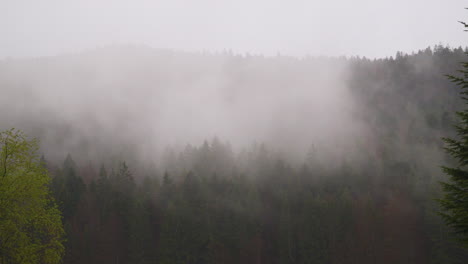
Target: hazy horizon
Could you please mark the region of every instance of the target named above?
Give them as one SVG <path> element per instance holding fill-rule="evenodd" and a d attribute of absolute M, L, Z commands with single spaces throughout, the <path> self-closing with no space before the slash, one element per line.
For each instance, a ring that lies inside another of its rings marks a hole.
<path fill-rule="evenodd" d="M 0 0 L 0 263 L 90 264 L 107 263 L 130 264 L 235 264 L 321 264 L 468 263 L 468 250 L 453 241 L 464 231 L 463 243 L 468 242 L 467 220 L 468 182 L 462 182 L 468 158 L 468 119 L 467 115 L 468 51 L 468 0 L 381 0 L 330 1 L 312 0 L 171 0 L 100 0 L 58 1 Z"/>
<path fill-rule="evenodd" d="M 207 0 L 194 2 L 186 1 L 84 1 L 74 2 L 48 1 L 32 2 L 20 0 L 3 3 L 5 7 L 0 10 L 0 59 L 6 58 L 50 56 L 116 45 L 144 45 L 152 48 L 194 52 L 221 52 L 229 50 L 236 54 L 258 54 L 268 56 L 279 54 L 298 57 L 308 56 L 364 56 L 370 58 L 392 57 L 397 51 L 408 53 L 439 44 L 455 47 L 462 46 L 468 42 L 468 37 L 457 24 L 464 16 L 464 0 L 442 1 L 378 1 L 329 1 L 325 3 L 318 1 L 237 1 L 233 3 Z"/>

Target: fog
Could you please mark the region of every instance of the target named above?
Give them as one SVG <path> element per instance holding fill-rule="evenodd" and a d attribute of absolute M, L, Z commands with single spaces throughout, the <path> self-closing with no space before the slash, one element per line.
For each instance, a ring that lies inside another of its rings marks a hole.
<path fill-rule="evenodd" d="M 457 138 L 456 112 L 466 108 L 466 102 L 460 98 L 460 88 L 446 76 L 460 74 L 461 61 L 467 61 L 468 36 L 458 21 L 466 21 L 465 1 L 402 1 L 307 1 L 303 0 L 175 1 L 0 1 L 0 131 L 15 128 L 40 141 L 38 154 L 34 143 L 22 139 L 16 131 L 0 133 L 0 153 L 3 176 L 0 180 L 0 262 L 92 263 L 468 263 L 468 251 L 454 242 L 457 237 L 443 221 L 457 218 L 460 210 L 449 201 L 463 192 L 456 185 L 440 185 L 451 176 L 454 183 L 460 181 L 457 160 L 458 142 L 452 144 L 453 157 L 444 151 L 443 137 Z M 440 205 L 451 212 L 440 214 Z"/>
<path fill-rule="evenodd" d="M 347 159 L 352 163 L 366 162 L 370 155 L 377 159 L 382 139 L 393 129 L 399 132 L 392 136 L 392 151 L 402 157 L 414 155 L 415 146 L 408 147 L 408 139 L 414 133 L 437 135 L 423 120 L 414 132 L 416 121 L 428 119 L 421 103 L 433 104 L 441 92 L 427 88 L 420 102 L 408 101 L 407 95 L 414 96 L 418 93 L 400 92 L 397 82 L 384 76 L 373 78 L 360 76 L 359 59 L 355 61 L 353 55 L 376 57 L 394 56 L 397 51 L 413 52 L 443 41 L 455 46 L 466 42 L 466 36 L 456 28 L 457 17 L 463 18 L 462 0 L 449 4 L 438 1 L 386 2 L 363 1 L 345 2 L 292 1 L 238 1 L 234 3 L 210 1 L 169 1 L 107 2 L 83 1 L 71 3 L 56 1 L 34 2 L 17 1 L 4 4 L 0 18 L 1 47 L 0 56 L 5 58 L 0 62 L 1 108 L 0 118 L 2 128 L 15 127 L 22 129 L 41 140 L 42 151 L 54 160 L 63 158 L 67 153 L 76 153 L 79 159 L 105 159 L 109 154 L 146 161 L 155 160 L 167 147 L 183 149 L 186 144 L 199 145 L 216 137 L 230 144 L 237 153 L 253 144 L 265 144 L 289 159 L 298 161 L 315 150 L 325 160 Z M 434 65 L 436 57 L 416 56 L 407 65 L 416 79 L 430 72 L 446 74 Z M 390 125 L 380 122 L 388 118 L 399 119 Z M 397 93 L 390 99 L 385 96 L 390 90 Z M 378 68 L 380 61 L 374 61 L 373 71 Z"/>
<path fill-rule="evenodd" d="M 61 161 L 70 152 L 78 162 L 107 162 L 114 159 L 150 164 L 158 163 L 168 148 L 182 151 L 188 145 L 199 146 L 216 138 L 229 144 L 237 154 L 257 144 L 264 144 L 283 159 L 299 165 L 311 155 L 322 163 L 338 169 L 344 162 L 356 168 L 370 165 L 379 167 L 382 162 L 410 162 L 421 172 L 438 175 L 438 166 L 445 161 L 439 137 L 450 135 L 450 113 L 458 109 L 457 91 L 443 80 L 443 73 L 454 72 L 463 50 L 454 51 L 447 68 L 437 59 L 450 49 L 436 46 L 434 55 L 424 50 L 415 55 L 382 60 L 351 59 L 332 57 L 255 56 L 231 53 L 197 53 L 157 49 L 146 46 L 119 46 L 94 49 L 77 53 L 35 58 L 3 60 L 0 64 L 0 83 L 2 90 L 0 101 L 1 129 L 15 127 L 40 140 L 41 150 L 50 161 Z"/>
<path fill-rule="evenodd" d="M 366 133 L 364 126 L 353 115 L 357 114 L 354 100 L 345 81 L 349 72 L 346 60 L 321 58 L 298 59 L 291 57 L 251 57 L 225 53 L 220 54 L 181 53 L 138 46 L 116 46 L 69 55 L 21 60 L 8 60 L 1 63 L 0 78 L 2 87 L 2 126 L 24 129 L 38 136 L 46 152 L 54 158 L 61 158 L 68 152 L 84 154 L 91 158 L 110 152 L 119 153 L 133 150 L 140 159 L 153 159 L 167 147 L 181 148 L 188 144 L 198 145 L 215 137 L 231 143 L 237 152 L 254 143 L 264 143 L 291 157 L 302 158 L 311 147 L 326 146 L 329 153 L 342 152 Z"/>
<path fill-rule="evenodd" d="M 467 38 L 466 34 L 460 34 L 456 24 L 465 17 L 464 8 L 466 4 L 465 0 L 430 1 L 416 0 L 411 1 L 397 0 L 371 1 L 367 0 L 347 1 L 262 0 L 216 1 L 212 0 L 192 1 L 179 0 L 169 1 L 119 1 L 63 1 L 53 0 L 35 1 L 21 0 L 11 1 L 3 0 L 0 4 L 0 58 L 52 55 L 67 52 L 78 52 L 87 49 L 110 45 L 144 44 L 157 48 L 165 48 L 188 51 L 222 51 L 229 48 L 236 53 L 249 53 L 269 55 L 283 54 L 298 56 L 310 55 L 383 57 L 392 56 L 398 51 L 410 52 L 440 43 L 454 46 L 465 45 Z"/>

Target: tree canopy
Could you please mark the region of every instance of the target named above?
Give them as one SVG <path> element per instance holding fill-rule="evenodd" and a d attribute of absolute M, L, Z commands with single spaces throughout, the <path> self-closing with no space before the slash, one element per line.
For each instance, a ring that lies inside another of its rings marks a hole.
<path fill-rule="evenodd" d="M 442 209 L 441 215 L 449 226 L 453 228 L 464 245 L 468 247 L 468 172 L 467 168 L 468 162 L 468 108 L 456 113 L 459 119 L 455 128 L 459 138 L 444 138 L 447 152 L 455 159 L 457 163 L 455 167 L 443 167 L 443 171 L 449 176 L 448 182 L 442 182 L 442 186 L 444 193 L 444 197 L 440 201 Z M 468 104 L 468 62 L 464 62 L 460 71 L 460 76 L 449 75 L 448 78 L 460 87 L 461 91 L 461 98 Z M 466 29 L 468 24 L 462 23 Z"/>
<path fill-rule="evenodd" d="M 0 133 L 0 259 L 0 263 L 59 263 L 64 252 L 63 241 L 64 232 L 61 220 L 61 214 L 50 194 L 48 186 L 50 180 L 47 171 L 37 155 L 38 145 L 36 140 L 28 140 L 21 131 L 11 129 Z"/>

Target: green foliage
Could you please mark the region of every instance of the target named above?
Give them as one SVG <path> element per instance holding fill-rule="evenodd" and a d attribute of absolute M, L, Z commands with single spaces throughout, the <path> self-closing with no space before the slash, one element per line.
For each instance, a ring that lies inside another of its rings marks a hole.
<path fill-rule="evenodd" d="M 38 145 L 36 140 L 27 140 L 24 134 L 17 130 L 12 129 L 0 133 L 0 165 L 1 169 L 0 176 L 0 263 L 60 263 L 64 252 L 63 239 L 64 232 L 61 220 L 61 215 L 49 193 L 48 184 L 50 180 L 46 170 L 37 156 Z"/>
<path fill-rule="evenodd" d="M 63 214 L 65 220 L 71 218 L 74 214 L 76 210 L 81 197 L 84 192 L 86 187 L 81 178 L 77 175 L 76 170 L 76 165 L 69 153 L 64 161 L 60 175 L 53 178 L 52 185 L 52 190 L 56 199 L 57 199 L 60 209 Z"/>
<path fill-rule="evenodd" d="M 412 55 L 399 53 L 396 59 L 380 59 L 372 61 L 364 58 L 350 61 L 350 89 L 365 110 L 364 121 L 373 137 L 364 136 L 359 149 L 342 158 L 324 152 L 319 142 L 311 151 L 304 162 L 288 160 L 289 155 L 280 155 L 263 144 L 257 144 L 238 153 L 234 153 L 229 145 L 215 138 L 198 146 L 188 146 L 184 149 L 167 151 L 158 167 L 147 168 L 143 162 L 107 162 L 105 158 L 92 160 L 88 167 L 74 162 L 70 155 L 59 169 L 52 160 L 49 165 L 54 174 L 53 192 L 64 211 L 68 237 L 64 263 L 384 263 L 467 263 L 468 251 L 456 245 L 439 216 L 434 214 L 437 203 L 431 198 L 439 193 L 440 172 L 430 158 L 435 152 L 439 158 L 440 133 L 451 135 L 449 113 L 460 107 L 455 85 L 448 84 L 441 74 L 456 68 L 463 55 L 463 50 L 437 46 L 434 50 L 428 49 Z M 354 161 L 353 156 L 366 158 L 364 164 Z M 103 165 L 95 172 L 93 166 L 101 163 L 113 166 L 107 168 Z M 136 161 L 130 151 L 124 157 Z M 445 88 L 443 92 L 434 92 L 441 86 Z M 80 156 L 80 160 L 86 160 L 89 156 Z"/>
<path fill-rule="evenodd" d="M 457 161 L 457 167 L 450 167 L 442 166 L 443 172 L 449 176 L 449 182 L 441 182 L 444 193 L 444 197 L 439 200 L 442 210 L 441 214 L 448 226 L 452 228 L 457 235 L 457 238 L 466 246 L 468 246 L 468 173 L 467 169 L 468 161 L 468 109 L 456 112 L 458 119 L 458 123 L 455 127 L 458 138 L 443 138 L 446 145 L 445 150 Z M 460 76 L 449 75 L 448 78 L 454 83 L 460 87 L 460 93 L 463 100 L 468 103 L 468 62 L 464 62 L 460 71 Z M 468 24 L 462 23 L 466 29 Z"/>
<path fill-rule="evenodd" d="M 442 209 L 441 215 L 449 226 L 455 231 L 462 243 L 468 246 L 468 171 L 465 169 L 468 164 L 468 109 L 457 112 L 459 121 L 455 128 L 458 135 L 458 139 L 448 138 L 443 139 L 446 144 L 446 150 L 457 162 L 458 167 L 443 167 L 443 172 L 449 176 L 449 182 L 442 182 L 442 186 L 444 193 L 444 197 L 440 201 Z M 462 75 L 461 77 L 453 76 L 448 76 L 450 80 L 460 86 L 461 90 L 462 99 L 468 102 L 468 97 L 465 96 L 468 94 L 468 63 L 463 63 L 463 70 L 460 71 Z"/>

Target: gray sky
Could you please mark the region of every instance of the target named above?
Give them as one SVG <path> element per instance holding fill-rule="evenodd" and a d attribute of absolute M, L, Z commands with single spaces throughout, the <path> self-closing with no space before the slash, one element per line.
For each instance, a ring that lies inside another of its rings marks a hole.
<path fill-rule="evenodd" d="M 467 46 L 468 34 L 463 33 L 459 20 L 468 21 L 468 2 L 464 0 L 357 0 L 350 1 L 322 0 L 186 0 L 145 1 L 101 0 L 56 0 L 0 0 L 0 58 L 8 57 L 52 55 L 65 52 L 76 52 L 86 49 L 115 44 L 145 44 L 151 47 L 193 51 L 220 51 L 230 48 L 233 52 L 272 55 L 277 53 L 300 56 L 305 55 L 358 55 L 370 57 L 378 57 L 394 55 L 396 51 L 410 52 L 440 43 L 452 46 Z"/>

